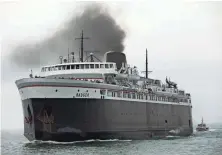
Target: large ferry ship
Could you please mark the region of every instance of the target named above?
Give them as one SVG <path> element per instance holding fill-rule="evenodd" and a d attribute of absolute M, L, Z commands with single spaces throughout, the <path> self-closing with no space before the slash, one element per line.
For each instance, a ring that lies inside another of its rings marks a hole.
<path fill-rule="evenodd" d="M 164 137 L 169 135 L 188 136 L 193 133 L 192 114 L 191 96 L 183 90 L 177 88 L 177 84 L 166 78 L 166 83 L 162 83 L 161 80 L 148 78 L 148 69 L 147 50 L 146 53 L 146 67 L 145 76 L 140 75 L 136 66 L 131 67 L 127 64 L 126 57 L 124 53 L 112 51 L 105 53 L 103 62 L 101 61 L 92 53 L 88 56 L 83 57 L 83 41 L 84 37 L 82 31 L 81 38 L 81 49 L 78 61 L 73 53 L 68 54 L 67 58 L 60 57 L 60 63 L 42 67 L 40 72 L 36 75 L 30 74 L 30 77 L 17 80 L 16 84 L 20 94 L 22 102 L 24 119 L 24 135 L 29 141 L 36 140 L 71 141 L 75 141 L 93 139 L 148 139 L 156 137 Z"/>

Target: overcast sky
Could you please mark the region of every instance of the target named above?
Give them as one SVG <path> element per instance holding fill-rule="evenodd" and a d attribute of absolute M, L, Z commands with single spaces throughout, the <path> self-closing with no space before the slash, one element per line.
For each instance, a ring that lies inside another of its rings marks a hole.
<path fill-rule="evenodd" d="M 193 108 L 193 122 L 200 122 L 202 115 L 207 123 L 222 122 L 222 2 L 198 2 L 156 1 L 127 2 L 107 2 L 103 4 L 107 6 L 111 15 L 126 33 L 126 37 L 124 41 L 125 48 L 124 53 L 126 54 L 128 63 L 136 66 L 141 70 L 145 69 L 144 57 L 146 47 L 149 52 L 149 69 L 153 71 L 149 76 L 152 78 L 157 78 L 164 81 L 166 76 L 170 77 L 172 81 L 178 83 L 179 88 L 191 93 Z M 12 0 L 10 1 L 0 2 L 0 28 L 1 60 L 1 106 L 2 128 L 23 128 L 23 117 L 22 106 L 19 94 L 15 84 L 15 80 L 28 76 L 30 72 L 30 67 L 25 68 L 14 63 L 9 57 L 16 52 L 16 48 L 27 44 L 31 45 L 42 41 L 55 33 L 59 30 L 64 28 L 65 23 L 69 21 L 74 15 L 79 13 L 85 4 L 72 2 L 68 0 L 56 0 L 52 1 L 40 0 Z M 54 56 L 55 64 L 58 59 Z M 35 67 L 33 71 L 37 71 Z"/>

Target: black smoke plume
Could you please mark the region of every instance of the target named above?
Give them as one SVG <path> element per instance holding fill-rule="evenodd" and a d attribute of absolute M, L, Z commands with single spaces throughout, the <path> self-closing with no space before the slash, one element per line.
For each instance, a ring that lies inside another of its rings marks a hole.
<path fill-rule="evenodd" d="M 59 56 L 67 56 L 69 47 L 69 52 L 74 52 L 77 59 L 79 56 L 80 44 L 80 40 L 75 40 L 75 38 L 80 37 L 81 31 L 83 30 L 85 36 L 91 38 L 84 41 L 84 51 L 92 51 L 99 59 L 103 59 L 104 53 L 111 50 L 118 52 L 123 52 L 124 48 L 123 42 L 126 35 L 125 31 L 119 26 L 117 24 L 113 17 L 112 17 L 104 6 L 97 4 L 93 4 L 83 7 L 83 12 L 79 15 L 75 15 L 70 21 L 65 24 L 64 29 L 58 31 L 51 37 L 41 42 L 31 45 L 24 44 L 17 47 L 13 52 L 11 57 L 16 64 L 20 66 L 27 67 L 36 67 L 36 66 L 59 62 Z M 87 53 L 84 52 L 85 57 Z"/>

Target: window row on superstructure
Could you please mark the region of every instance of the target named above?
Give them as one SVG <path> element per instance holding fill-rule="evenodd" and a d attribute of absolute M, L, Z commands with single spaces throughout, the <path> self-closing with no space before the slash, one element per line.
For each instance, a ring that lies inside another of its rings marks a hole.
<path fill-rule="evenodd" d="M 160 92 L 166 92 L 175 93 L 181 95 L 185 95 L 185 91 L 172 88 L 163 88 L 159 87 L 155 89 L 155 91 Z"/>
<path fill-rule="evenodd" d="M 117 66 L 113 63 L 103 63 L 95 64 L 89 63 L 91 64 L 77 64 L 63 65 L 65 64 L 61 65 L 51 66 L 47 67 L 43 67 L 41 71 L 42 72 L 52 71 L 65 70 L 80 69 L 115 69 L 116 67 Z"/>
<path fill-rule="evenodd" d="M 191 103 L 191 101 L 187 99 L 183 99 L 179 98 L 181 99 L 174 97 L 162 96 L 158 96 L 154 94 L 148 94 L 133 92 L 128 92 L 116 91 L 118 92 L 110 91 L 108 89 L 107 94 L 107 96 L 112 97 L 126 98 L 131 99 L 147 100 L 156 101 L 173 102 L 177 103 L 182 102 L 187 103 Z"/>

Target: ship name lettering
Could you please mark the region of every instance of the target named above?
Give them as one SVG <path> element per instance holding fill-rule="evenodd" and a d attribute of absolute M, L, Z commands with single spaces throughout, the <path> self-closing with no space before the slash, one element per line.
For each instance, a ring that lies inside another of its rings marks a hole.
<path fill-rule="evenodd" d="M 76 93 L 76 97 L 89 97 L 89 93 Z"/>

